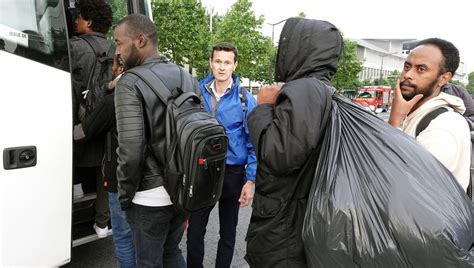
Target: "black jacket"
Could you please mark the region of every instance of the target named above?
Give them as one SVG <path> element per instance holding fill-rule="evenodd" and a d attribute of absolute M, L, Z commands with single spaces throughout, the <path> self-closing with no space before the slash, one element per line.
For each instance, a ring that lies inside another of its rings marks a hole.
<path fill-rule="evenodd" d="M 163 172 L 165 161 L 165 111 L 166 107 L 146 84 L 134 74 L 125 72 L 117 84 L 115 92 L 115 104 L 119 144 L 118 151 L 118 166 L 117 173 L 119 200 L 123 209 L 128 208 L 136 192 L 152 189 L 163 185 Z M 178 66 L 168 61 L 162 56 L 157 56 L 146 59 L 142 65 L 158 75 L 170 90 L 180 86 L 181 82 Z M 144 98 L 146 98 L 148 104 L 155 104 L 151 107 L 145 105 Z M 154 148 L 155 155 L 152 154 L 150 148 Z"/>
<path fill-rule="evenodd" d="M 104 182 L 103 186 L 110 192 L 117 192 L 117 179 L 116 175 L 117 163 L 117 155 L 116 150 L 118 146 L 115 114 L 114 97 L 114 92 L 112 91 L 106 94 L 87 118 L 80 124 L 74 127 L 74 139 L 80 142 L 87 142 L 93 139 L 100 138 L 104 140 L 104 153 L 102 159 L 102 174 Z"/>
<path fill-rule="evenodd" d="M 71 53 L 72 80 L 73 98 L 73 121 L 74 125 L 80 123 L 78 116 L 78 108 L 83 96 L 82 92 L 86 89 L 89 75 L 96 61 L 96 56 L 91 46 L 84 40 L 78 37 L 74 37 L 70 39 Z M 77 167 L 96 167 L 101 166 L 101 164 L 103 153 L 103 147 L 104 141 L 101 137 L 92 139 L 85 143 L 74 143 L 74 165 Z M 92 36 L 100 45 L 104 51 L 108 51 L 112 43 L 107 40 L 105 35 L 100 33 L 92 32 L 84 34 Z"/>
<path fill-rule="evenodd" d="M 258 163 L 255 193 L 252 215 L 247 236 L 247 250 L 246 259 L 252 267 L 307 267 L 301 233 L 310 186 L 313 179 L 321 144 L 331 108 L 331 98 L 333 91 L 329 81 L 336 71 L 343 44 L 342 37 L 336 28 L 328 22 L 295 18 L 287 20 L 281 34 L 277 58 L 276 79 L 286 83 L 282 88 L 275 105 L 258 105 L 250 115 L 248 120 L 251 139 L 257 154 Z"/>

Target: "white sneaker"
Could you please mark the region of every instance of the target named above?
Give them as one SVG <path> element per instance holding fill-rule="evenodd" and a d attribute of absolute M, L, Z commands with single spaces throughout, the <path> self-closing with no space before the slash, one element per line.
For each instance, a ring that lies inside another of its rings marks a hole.
<path fill-rule="evenodd" d="M 94 223 L 93 227 L 96 233 L 99 238 L 103 238 L 107 237 L 108 231 L 108 226 L 104 227 L 106 228 L 101 228 L 99 227 Z"/>
<path fill-rule="evenodd" d="M 80 198 L 84 197 L 84 193 L 82 188 L 82 184 L 80 183 L 78 184 L 74 184 L 73 189 L 73 197 L 76 201 L 76 199 L 82 199 Z"/>

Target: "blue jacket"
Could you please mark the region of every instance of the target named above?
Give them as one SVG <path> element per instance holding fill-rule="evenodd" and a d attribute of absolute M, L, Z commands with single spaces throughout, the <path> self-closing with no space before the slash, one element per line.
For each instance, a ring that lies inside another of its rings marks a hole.
<path fill-rule="evenodd" d="M 233 75 L 233 86 L 232 90 L 224 95 L 217 104 L 217 108 L 214 115 L 217 120 L 224 126 L 229 140 L 229 145 L 226 163 L 230 165 L 246 165 L 246 180 L 255 181 L 257 164 L 254 150 L 250 140 L 247 122 L 247 116 L 256 106 L 256 101 L 252 94 L 246 91 L 246 111 L 244 115 L 240 97 L 239 96 L 239 89 L 240 87 L 237 76 Z M 209 114 L 213 114 L 212 103 L 213 93 L 207 86 L 214 80 L 214 76 L 211 74 L 200 81 L 200 89 L 203 99 L 203 106 Z"/>

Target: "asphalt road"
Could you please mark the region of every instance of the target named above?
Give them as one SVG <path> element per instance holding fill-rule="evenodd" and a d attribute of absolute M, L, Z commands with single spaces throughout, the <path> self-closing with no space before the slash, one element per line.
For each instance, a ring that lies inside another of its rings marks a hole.
<path fill-rule="evenodd" d="M 115 259 L 115 255 L 113 245 L 112 237 L 108 237 L 93 242 L 76 247 L 72 249 L 72 262 L 62 267 L 66 268 L 110 268 L 119 267 Z M 244 241 L 250 219 L 251 212 L 251 208 L 247 207 L 239 211 L 239 223 L 237 229 L 236 248 L 235 246 L 234 256 L 231 267 L 238 268 L 249 267 L 245 260 L 243 258 L 245 254 L 245 241 Z M 217 205 L 216 208 L 211 212 L 205 240 L 205 250 L 204 267 L 214 267 L 215 263 L 215 258 L 217 250 L 217 244 L 219 237 L 219 227 L 217 213 Z M 186 232 L 180 244 L 180 247 L 183 251 L 183 255 L 186 259 Z"/>

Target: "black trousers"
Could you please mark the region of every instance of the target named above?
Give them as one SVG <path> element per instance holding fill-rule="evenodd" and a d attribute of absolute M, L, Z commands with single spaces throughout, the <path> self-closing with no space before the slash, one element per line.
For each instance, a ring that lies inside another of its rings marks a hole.
<path fill-rule="evenodd" d="M 238 222 L 238 215 L 240 203 L 238 201 L 243 186 L 245 182 L 245 166 L 235 166 L 227 165 L 226 167 L 222 195 L 218 203 L 219 214 L 220 238 L 218 243 L 218 247 L 216 261 L 216 267 L 230 267 L 232 260 L 234 250 L 236 234 L 236 229 Z M 189 223 L 187 231 L 187 267 L 203 267 L 204 249 L 204 239 L 209 218 L 210 213 L 215 206 L 211 206 L 199 210 L 190 214 L 189 219 Z"/>

